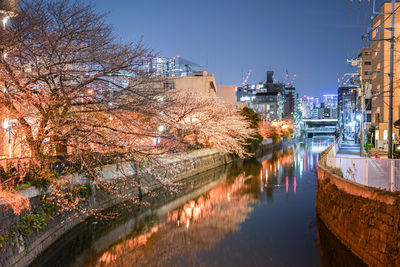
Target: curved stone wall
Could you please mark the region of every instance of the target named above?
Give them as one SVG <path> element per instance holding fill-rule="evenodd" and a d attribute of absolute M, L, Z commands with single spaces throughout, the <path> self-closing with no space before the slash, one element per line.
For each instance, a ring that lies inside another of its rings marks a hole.
<path fill-rule="evenodd" d="M 348 248 L 365 263 L 371 266 L 400 266 L 400 194 L 396 192 L 390 192 L 360 185 L 344 179 L 328 171 L 322 164 L 324 161 L 320 159 L 318 166 L 318 183 L 316 199 L 316 209 L 319 217 L 330 231 Z"/>

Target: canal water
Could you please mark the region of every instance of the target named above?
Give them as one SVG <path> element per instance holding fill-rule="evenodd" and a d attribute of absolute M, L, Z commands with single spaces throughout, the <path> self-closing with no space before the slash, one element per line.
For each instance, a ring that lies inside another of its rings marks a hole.
<path fill-rule="evenodd" d="M 193 179 L 181 194 L 173 197 L 165 197 L 142 211 L 123 212 L 117 220 L 101 220 L 94 218 L 77 226 L 36 259 L 32 266 L 364 266 L 361 262 L 340 244 L 317 217 L 315 209 L 315 198 L 317 183 L 316 170 L 318 155 L 334 140 L 327 138 L 313 138 L 302 142 L 298 142 L 270 153 L 258 160 L 247 161 L 211 170 L 199 178 Z"/>

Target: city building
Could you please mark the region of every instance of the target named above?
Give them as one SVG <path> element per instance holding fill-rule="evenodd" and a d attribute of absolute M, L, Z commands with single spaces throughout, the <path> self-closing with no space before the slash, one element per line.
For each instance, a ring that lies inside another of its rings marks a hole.
<path fill-rule="evenodd" d="M 237 90 L 236 86 L 232 85 L 219 85 L 221 86 L 217 86 L 216 96 L 221 99 L 228 104 L 238 109 L 240 109 L 249 105 L 245 102 L 237 102 L 236 92 Z"/>
<path fill-rule="evenodd" d="M 321 117 L 320 110 L 319 108 L 313 108 L 310 113 L 310 119 L 319 119 Z"/>
<path fill-rule="evenodd" d="M 147 71 L 152 72 L 154 76 L 169 77 L 181 77 L 190 76 L 191 73 L 204 71 L 203 70 L 202 66 L 179 56 L 170 58 L 168 57 L 157 57 L 153 58 L 150 62 L 143 63 L 143 68 Z"/>
<path fill-rule="evenodd" d="M 370 128 L 372 119 L 372 107 L 371 103 L 372 99 L 372 83 L 371 85 L 373 71 L 372 66 L 372 49 L 369 47 L 364 47 L 359 50 L 358 56 L 359 64 L 359 76 L 362 83 L 363 89 L 361 93 L 364 97 L 364 134 Z M 360 104 L 361 106 L 362 97 L 360 99 Z"/>
<path fill-rule="evenodd" d="M 173 89 L 192 90 L 201 93 L 210 95 L 216 97 L 217 95 L 217 88 L 215 80 L 213 73 L 209 73 L 206 71 L 202 71 L 200 72 L 192 72 L 187 75 L 189 76 L 180 76 L 170 77 L 166 78 L 163 84 L 164 88 L 169 89 Z"/>
<path fill-rule="evenodd" d="M 357 134 L 356 128 L 358 124 L 357 115 L 359 113 L 358 108 L 358 98 L 357 100 L 358 86 L 343 86 L 338 88 L 338 125 L 339 129 L 343 129 L 343 135 L 345 140 L 356 140 L 357 138 L 356 134 Z"/>
<path fill-rule="evenodd" d="M 391 30 L 382 30 L 392 28 L 391 24 L 392 20 L 390 15 L 384 15 L 392 12 L 392 3 L 384 2 L 381 6 L 380 11 L 381 13 L 376 15 L 372 20 L 372 26 L 374 29 L 371 33 L 371 39 L 380 39 L 372 42 L 369 47 L 371 52 L 371 89 L 373 93 L 371 104 L 371 123 L 376 126 L 375 138 L 376 142 L 375 146 L 379 148 L 388 149 L 387 144 L 388 139 L 389 111 L 389 102 L 390 76 L 385 74 L 390 73 L 390 42 L 384 41 L 391 39 Z M 393 122 L 399 120 L 400 116 L 400 80 L 395 78 L 394 80 L 393 103 Z M 395 21 L 400 21 L 400 2 L 395 2 Z M 394 140 L 399 140 L 399 131 L 393 128 L 393 136 Z M 400 51 L 400 42 L 394 42 L 394 51 Z M 393 77 L 399 77 L 400 73 L 400 69 L 395 67 Z M 396 32 L 395 36 L 399 35 Z M 364 63 L 370 61 L 366 60 Z"/>
<path fill-rule="evenodd" d="M 297 101 L 301 102 L 302 110 L 302 118 L 305 119 L 310 119 L 312 116 L 313 115 L 315 116 L 315 111 L 314 114 L 313 114 L 313 110 L 316 109 L 318 109 L 320 106 L 319 98 L 318 97 L 314 97 L 305 95 Z"/>
<path fill-rule="evenodd" d="M 283 117 L 286 119 L 293 119 L 294 111 L 295 113 L 296 101 L 296 97 L 295 92 L 294 94 L 295 88 L 291 86 L 289 87 L 285 87 L 284 99 L 285 101 L 284 102 Z"/>
<path fill-rule="evenodd" d="M 324 95 L 323 96 L 323 100 L 324 108 L 333 109 L 337 109 L 338 97 L 338 95 L 336 94 L 326 94 Z"/>
<path fill-rule="evenodd" d="M 265 83 L 260 83 L 256 85 L 246 85 L 242 87 L 237 88 L 237 102 L 248 103 L 248 106 L 261 115 L 262 118 L 268 120 L 281 120 L 283 115 L 285 99 L 284 84 L 280 83 L 274 82 L 273 76 L 274 72 L 269 70 L 267 73 L 267 78 Z"/>

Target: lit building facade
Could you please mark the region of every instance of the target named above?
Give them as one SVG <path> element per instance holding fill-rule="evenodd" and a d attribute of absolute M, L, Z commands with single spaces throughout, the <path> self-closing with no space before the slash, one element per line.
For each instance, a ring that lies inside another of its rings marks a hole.
<path fill-rule="evenodd" d="M 372 83 L 371 85 L 373 71 L 372 64 L 372 49 L 369 47 L 364 47 L 359 50 L 358 59 L 361 65 L 359 67 L 359 75 L 362 81 L 364 90 L 363 94 L 364 94 L 364 123 L 365 129 L 364 127 L 364 132 L 370 128 L 372 119 L 372 107 L 371 103 L 372 99 Z M 363 98 L 360 98 L 360 102 L 361 100 Z"/>
<path fill-rule="evenodd" d="M 358 110 L 357 94 L 358 90 L 358 86 L 344 86 L 338 88 L 338 123 L 339 129 L 343 129 L 344 140 L 355 140 L 356 136 L 356 128 L 357 124 L 356 117 Z"/>
<path fill-rule="evenodd" d="M 157 57 L 153 58 L 150 62 L 144 63 L 143 64 L 145 71 L 152 72 L 154 76 L 169 77 L 182 77 L 189 76 L 194 72 L 203 71 L 202 66 L 198 64 L 183 58 L 179 56 L 170 58 L 168 57 Z"/>
<path fill-rule="evenodd" d="M 337 109 L 338 97 L 338 95 L 336 94 L 326 94 L 322 96 L 324 97 L 323 98 L 324 108 L 333 109 Z"/>
<path fill-rule="evenodd" d="M 259 113 L 262 118 L 268 120 L 281 120 L 284 113 L 285 97 L 284 84 L 274 82 L 273 77 L 273 71 L 267 71 L 267 79 L 266 83 L 261 83 L 254 85 L 246 85 L 242 87 L 237 88 L 237 102 L 248 103 L 248 106 L 254 110 L 255 112 Z"/>
<path fill-rule="evenodd" d="M 372 19 L 372 28 L 378 27 L 381 29 L 376 29 L 371 32 L 371 38 L 381 40 L 371 42 L 370 46 L 371 52 L 371 89 L 374 94 L 371 103 L 371 124 L 376 126 L 375 139 L 376 141 L 375 146 L 379 148 L 387 149 L 389 114 L 389 96 L 388 92 L 390 87 L 390 76 L 385 74 L 390 73 L 390 43 L 382 39 L 391 39 L 391 31 L 387 30 L 381 30 L 391 28 L 391 15 L 378 14 Z M 400 116 L 400 79 L 394 79 L 393 104 L 393 122 L 399 120 Z M 385 13 L 392 13 L 392 3 L 385 2 L 381 5 L 380 12 Z M 400 2 L 395 2 L 395 23 L 400 22 Z M 396 67 L 399 63 L 395 56 L 394 77 L 399 77 L 400 73 L 400 69 Z M 394 140 L 398 140 L 399 136 L 399 131 L 393 127 L 393 136 Z M 396 23 L 394 37 L 400 36 L 400 26 Z M 400 43 L 396 41 L 394 44 L 394 50 L 396 54 L 400 49 Z"/>

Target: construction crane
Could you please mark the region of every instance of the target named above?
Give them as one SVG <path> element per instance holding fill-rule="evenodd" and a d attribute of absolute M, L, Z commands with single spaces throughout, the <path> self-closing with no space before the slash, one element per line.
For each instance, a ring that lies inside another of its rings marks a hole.
<path fill-rule="evenodd" d="M 285 86 L 286 88 L 290 88 L 290 89 L 294 88 L 294 82 L 297 77 L 296 73 L 295 75 L 294 73 L 291 77 L 288 70 L 289 69 L 286 69 L 285 82 Z"/>
<path fill-rule="evenodd" d="M 244 87 L 247 83 L 250 76 L 252 72 L 252 69 L 249 69 L 248 73 L 245 78 L 244 76 L 242 79 L 242 86 Z"/>

